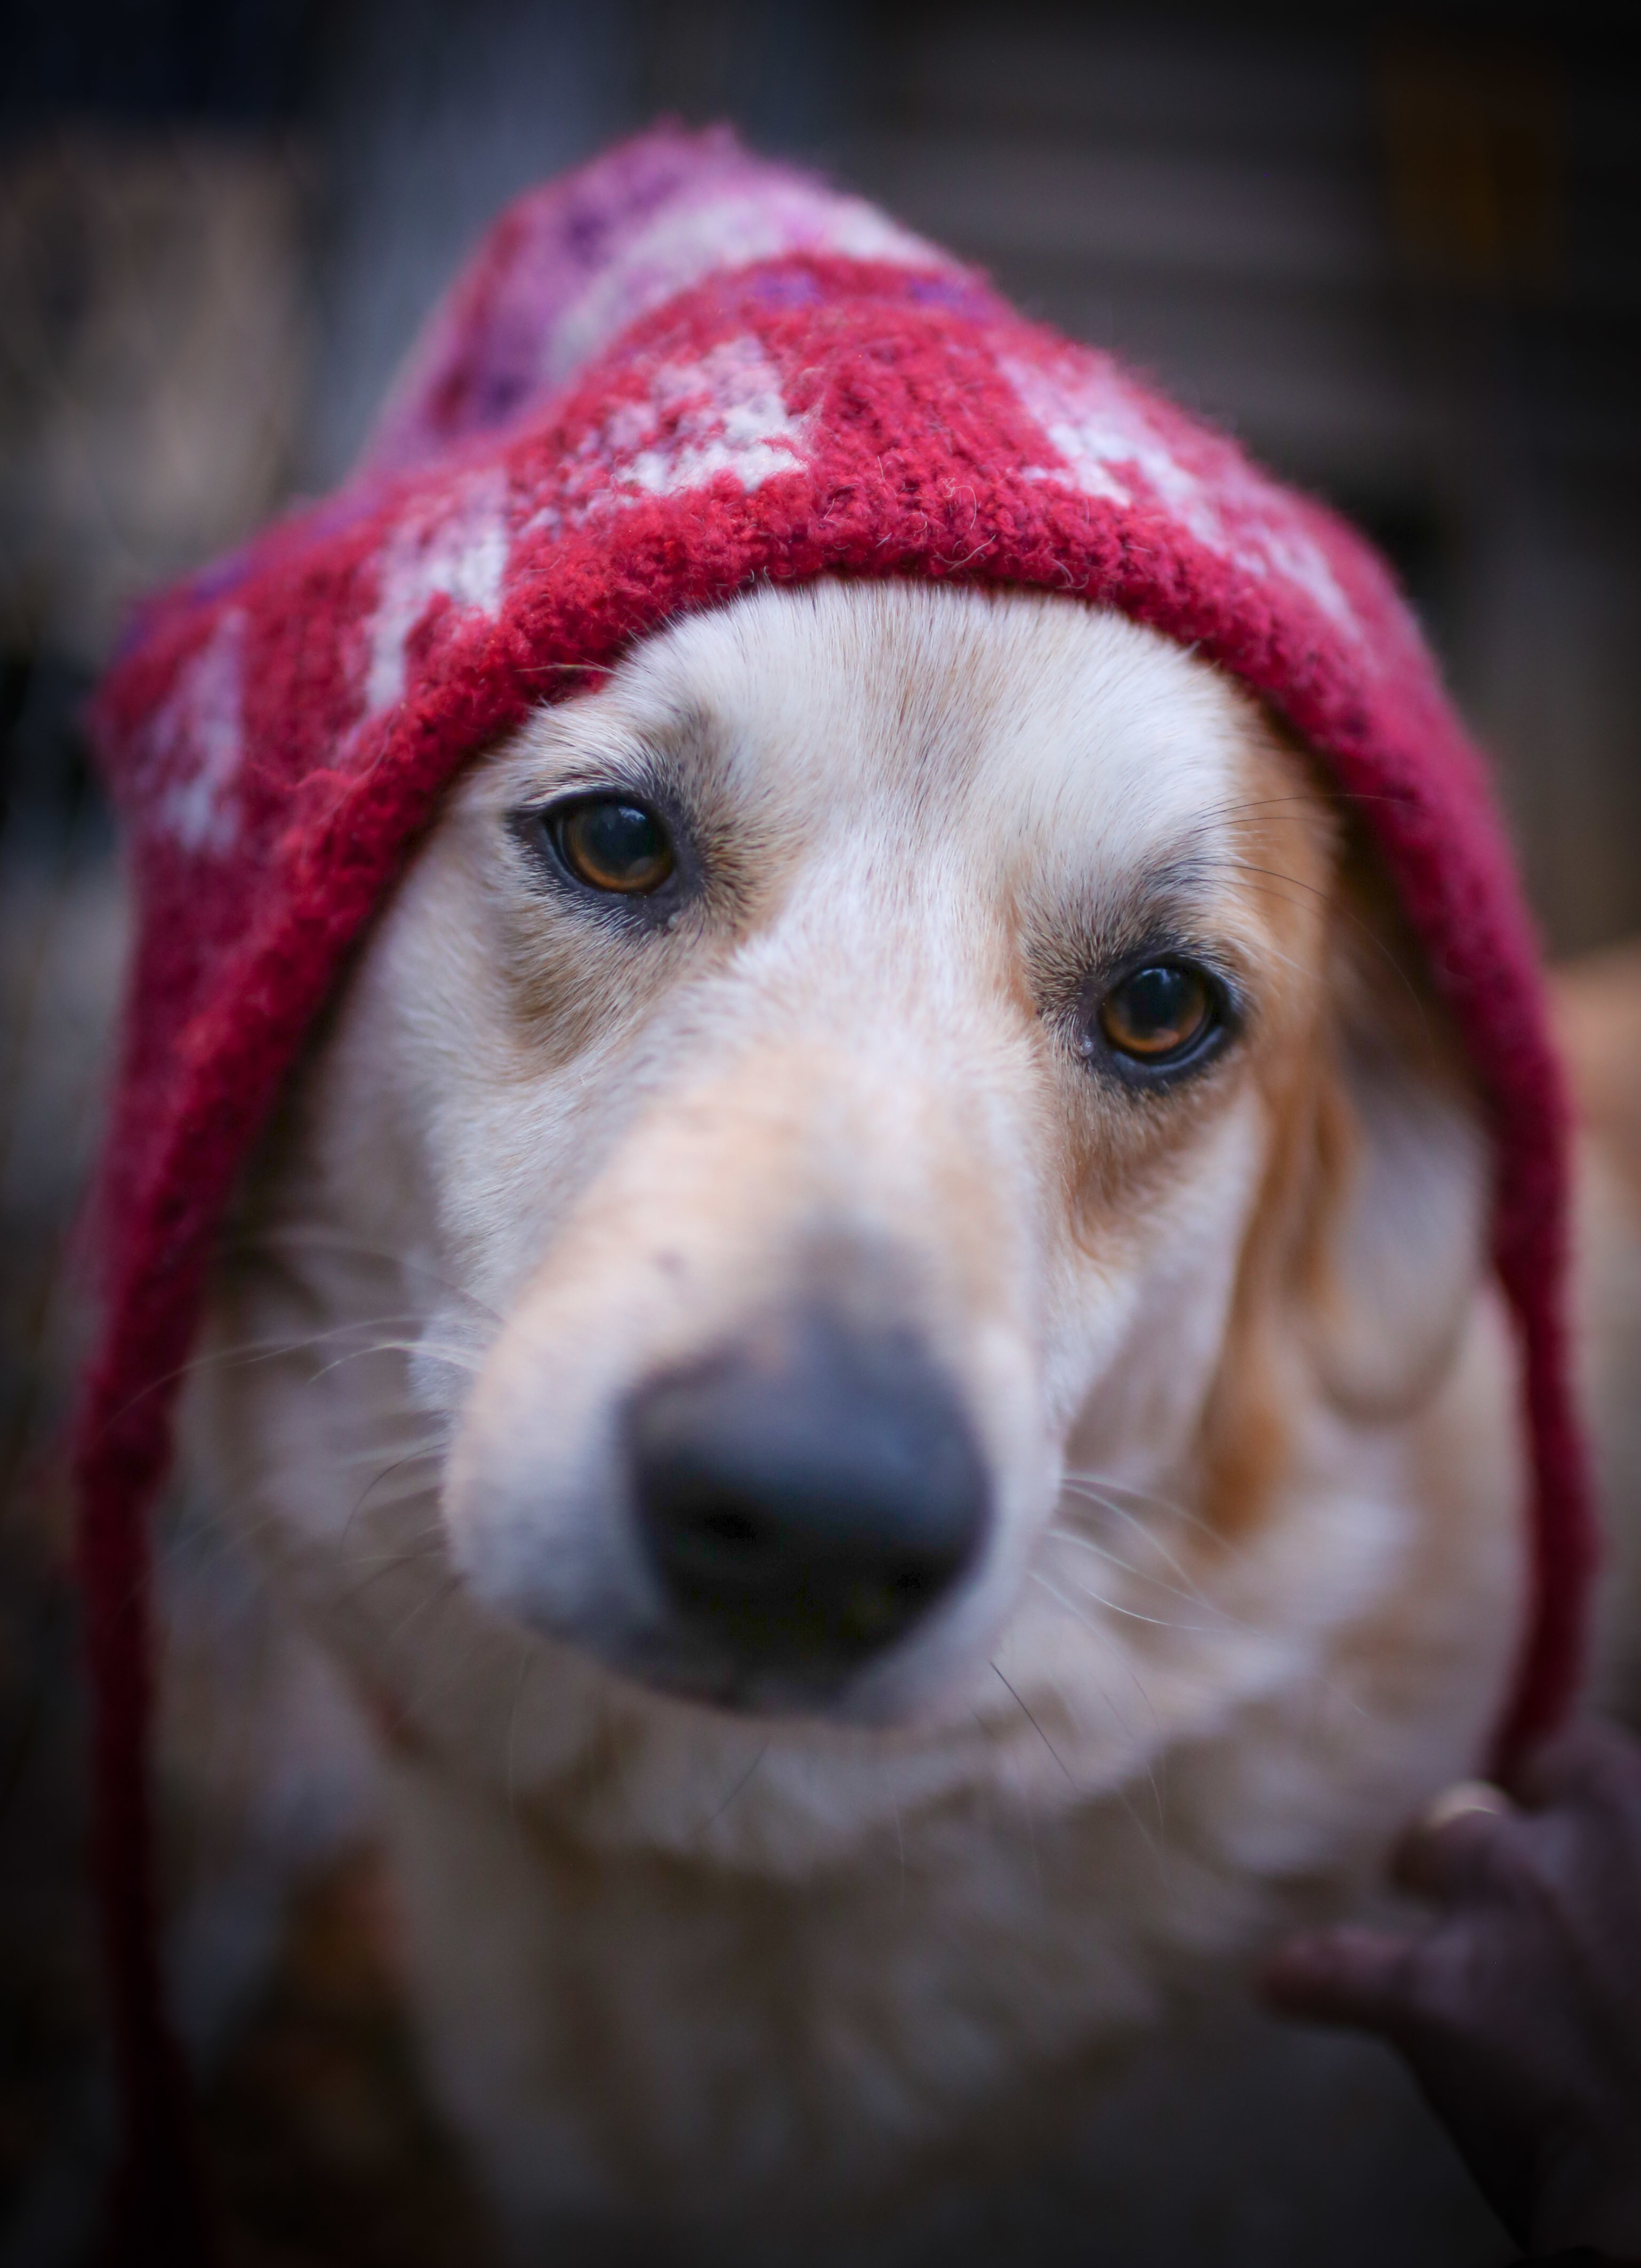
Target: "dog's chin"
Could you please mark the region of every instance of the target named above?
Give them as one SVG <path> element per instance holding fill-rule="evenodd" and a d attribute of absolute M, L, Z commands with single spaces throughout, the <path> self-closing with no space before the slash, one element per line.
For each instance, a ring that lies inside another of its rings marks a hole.
<path fill-rule="evenodd" d="M 846 1673 L 823 1662 L 798 1660 L 746 1660 L 686 1633 L 650 1633 L 614 1649 L 600 1649 L 605 1666 L 624 1682 L 663 1697 L 740 1717 L 766 1717 L 856 1726 L 909 1726 L 931 1712 L 928 1681 L 902 1662 L 874 1662 L 867 1668 Z"/>
<path fill-rule="evenodd" d="M 560 1626 L 542 1634 L 592 1660 L 629 1690 L 732 1717 L 887 1730 L 912 1727 L 939 1713 L 939 1699 L 951 1680 L 931 1673 L 916 1644 L 850 1671 L 798 1657 L 781 1660 L 738 1657 L 710 1638 L 687 1630 L 655 1627 L 595 1637 Z"/>

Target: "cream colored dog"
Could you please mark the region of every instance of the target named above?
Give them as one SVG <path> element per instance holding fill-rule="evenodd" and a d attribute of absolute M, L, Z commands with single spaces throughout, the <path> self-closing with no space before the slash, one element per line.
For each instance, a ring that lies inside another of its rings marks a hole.
<path fill-rule="evenodd" d="M 1370 1877 L 1393 1830 L 1483 1749 L 1511 1669 L 1524 1601 L 1523 1467 L 1512 1348 L 1483 1255 L 1489 1167 L 1461 1054 L 1343 807 L 1268 718 L 1212 667 L 1126 620 L 1056 599 L 827 583 L 684 619 L 470 768 L 371 939 L 246 1193 L 213 1299 L 211 1363 L 195 1413 L 216 1494 L 384 1730 L 389 1834 L 434 2081 L 512 2233 L 703 2234 L 753 2258 L 840 2257 L 846 2234 L 1081 2115 L 1122 2043 Z"/>

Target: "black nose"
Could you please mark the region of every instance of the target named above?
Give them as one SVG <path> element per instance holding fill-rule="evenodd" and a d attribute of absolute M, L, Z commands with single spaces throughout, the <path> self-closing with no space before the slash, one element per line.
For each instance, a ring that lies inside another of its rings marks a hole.
<path fill-rule="evenodd" d="M 985 1527 L 989 1491 L 985 1468 L 959 1401 L 909 1335 L 865 1336 L 822 1315 L 806 1314 L 695 1365 L 654 1379 L 639 1390 L 627 1409 L 628 1444 L 639 1521 L 648 1552 L 676 1612 L 741 1668 L 789 1671 L 804 1679 L 833 1677 L 895 1641 L 946 1591 L 974 1557 Z"/>

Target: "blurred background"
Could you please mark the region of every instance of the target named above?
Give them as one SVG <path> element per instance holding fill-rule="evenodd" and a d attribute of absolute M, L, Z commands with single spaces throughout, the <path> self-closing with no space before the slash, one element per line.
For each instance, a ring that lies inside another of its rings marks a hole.
<path fill-rule="evenodd" d="M 754 147 L 811 160 L 984 267 L 1026 310 L 1118 352 L 1365 526 L 1391 554 L 1499 774 L 1532 895 L 1553 947 L 1577 953 L 1641 928 L 1641 101 L 1628 5 L 1224 0 L 1218 5 L 833 0 L 6 0 L 0 6 L 0 2257 L 67 2260 L 82 2240 L 102 2116 L 79 1856 L 83 1821 L 64 1507 L 49 1455 L 79 1325 L 66 1239 L 94 1127 L 122 936 L 117 872 L 77 718 L 132 595 L 231 543 L 292 495 L 322 490 L 345 470 L 417 321 L 504 199 L 658 114 L 734 122 Z M 323 2113 L 331 2180 L 362 2214 L 338 2259 L 444 2260 L 468 2244 L 459 2182 L 419 2122 L 389 1990 L 358 1948 L 373 1942 L 369 1881 L 357 1874 L 286 1933 L 283 1995 L 218 2091 L 217 2122 L 247 2194 L 276 2196 L 304 2147 L 268 2107 L 295 2071 Z M 267 2205 L 259 2260 L 333 2257 Z M 421 2169 L 391 2227 L 358 2205 L 386 2165 Z"/>

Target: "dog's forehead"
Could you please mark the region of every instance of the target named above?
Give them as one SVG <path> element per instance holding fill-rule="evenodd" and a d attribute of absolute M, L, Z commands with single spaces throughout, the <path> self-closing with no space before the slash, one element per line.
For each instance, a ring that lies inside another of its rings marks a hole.
<path fill-rule="evenodd" d="M 1253 704 L 1215 669 L 1156 632 L 1073 599 L 914 585 L 820 583 L 798 591 L 762 590 L 673 624 L 634 651 L 598 691 L 548 711 L 524 736 L 511 766 L 587 769 L 641 756 L 677 772 L 687 796 L 695 773 L 710 774 L 715 792 L 769 831 L 815 847 L 883 827 L 902 843 L 945 838 L 970 860 L 993 854 L 1012 869 L 1023 853 L 1046 880 L 1062 865 L 1081 882 L 1122 879 L 1196 844 L 1233 811 L 1256 776 Z"/>

